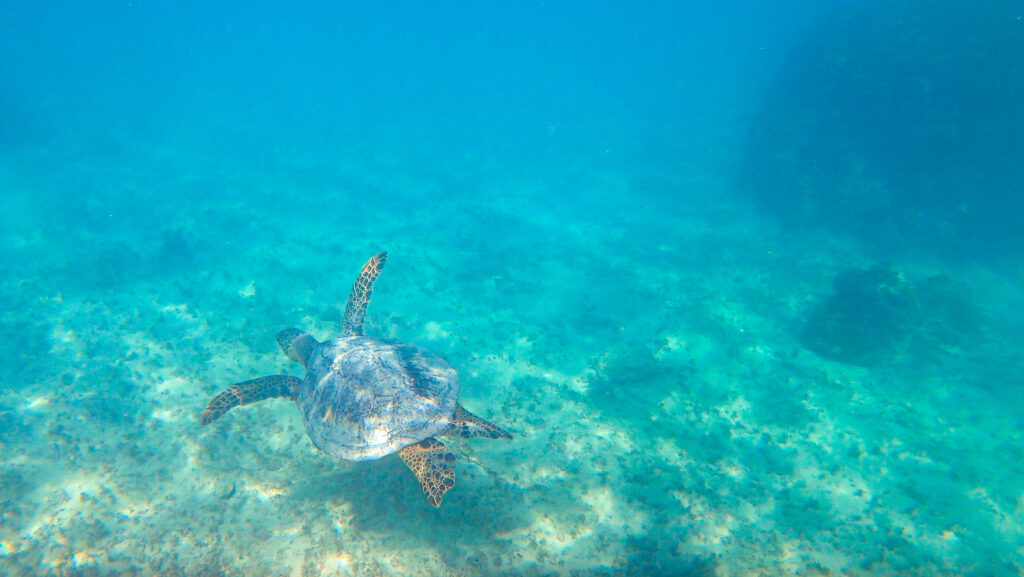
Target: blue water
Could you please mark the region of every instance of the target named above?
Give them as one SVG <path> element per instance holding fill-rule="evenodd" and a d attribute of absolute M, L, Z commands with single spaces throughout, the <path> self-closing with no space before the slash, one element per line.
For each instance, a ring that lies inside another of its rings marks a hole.
<path fill-rule="evenodd" d="M 1019 575 L 1024 573 L 1024 474 L 1020 400 L 1023 313 L 1024 9 L 993 0 L 920 6 L 912 2 L 681 3 L 306 3 L 275 5 L 137 2 L 106 5 L 14 2 L 0 10 L 0 477 L 0 575 L 672 575 Z M 267 374 L 303 375 L 275 344 L 277 331 L 296 325 L 321 340 L 337 336 L 347 295 L 363 261 L 385 249 L 390 257 L 375 287 L 365 329 L 374 338 L 415 343 L 442 355 L 462 376 L 461 404 L 512 433 L 514 441 L 442 438 L 457 456 L 456 485 L 435 510 L 401 459 L 338 463 L 315 449 L 293 404 L 282 398 L 235 409 L 208 427 L 198 426 L 203 406 L 228 385 Z"/>

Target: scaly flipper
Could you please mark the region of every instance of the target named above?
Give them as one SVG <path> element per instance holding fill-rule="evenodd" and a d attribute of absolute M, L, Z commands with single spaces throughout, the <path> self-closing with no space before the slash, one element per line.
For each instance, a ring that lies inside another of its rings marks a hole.
<path fill-rule="evenodd" d="M 276 397 L 293 397 L 303 381 L 295 377 L 282 375 L 274 375 L 242 382 L 232 385 L 214 397 L 208 404 L 201 416 L 200 422 L 202 426 L 209 424 L 234 407 Z"/>
<path fill-rule="evenodd" d="M 457 405 L 453 419 L 452 426 L 445 434 L 462 436 L 466 438 L 481 437 L 492 439 L 506 439 L 510 440 L 513 438 L 511 434 L 480 417 L 471 413 L 460 405 Z"/>
<path fill-rule="evenodd" d="M 401 459 L 415 474 L 429 503 L 435 508 L 440 507 L 442 498 L 446 492 L 454 487 L 455 481 L 455 474 L 454 467 L 456 459 L 455 455 L 442 443 L 433 438 L 427 438 L 419 443 L 405 447 L 398 452 Z"/>
<path fill-rule="evenodd" d="M 363 324 L 367 308 L 370 301 L 374 282 L 379 275 L 387 259 L 387 252 L 381 252 L 369 259 L 364 265 L 359 276 L 354 283 L 347 303 L 342 326 L 342 336 L 356 336 L 363 335 Z"/>

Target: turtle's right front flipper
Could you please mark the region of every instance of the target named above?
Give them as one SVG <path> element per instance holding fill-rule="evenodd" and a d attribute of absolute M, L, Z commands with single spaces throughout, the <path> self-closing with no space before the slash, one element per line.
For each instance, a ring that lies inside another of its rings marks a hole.
<path fill-rule="evenodd" d="M 201 416 L 200 420 L 202 427 L 209 424 L 234 407 L 248 404 L 275 397 L 286 397 L 293 398 L 302 380 L 295 377 L 282 375 L 274 375 L 242 382 L 233 385 L 216 396 L 210 401 Z"/>
<path fill-rule="evenodd" d="M 363 336 L 363 325 L 365 316 L 372 294 L 373 286 L 387 260 L 387 252 L 380 252 L 369 259 L 364 265 L 352 288 L 347 302 L 342 325 L 342 336 Z"/>

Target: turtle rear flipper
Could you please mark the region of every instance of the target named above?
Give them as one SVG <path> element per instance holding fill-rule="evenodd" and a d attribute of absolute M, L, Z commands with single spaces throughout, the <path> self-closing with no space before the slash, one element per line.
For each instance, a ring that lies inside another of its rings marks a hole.
<path fill-rule="evenodd" d="M 442 498 L 445 493 L 454 487 L 455 481 L 455 474 L 454 467 L 456 459 L 455 455 L 442 443 L 433 438 L 427 438 L 419 443 L 405 447 L 398 452 L 401 459 L 415 474 L 429 503 L 436 508 L 440 507 Z"/>
<path fill-rule="evenodd" d="M 490 422 L 470 412 L 458 404 L 453 418 L 452 427 L 445 433 L 451 435 L 456 435 L 467 438 L 482 437 L 492 439 L 505 439 L 510 440 L 513 438 L 511 434 Z"/>
<path fill-rule="evenodd" d="M 200 422 L 202 426 L 208 425 L 228 411 L 237 406 L 244 405 L 275 397 L 294 397 L 302 380 L 295 377 L 282 375 L 274 375 L 246 381 L 232 385 L 214 397 L 208 404 L 201 415 Z"/>

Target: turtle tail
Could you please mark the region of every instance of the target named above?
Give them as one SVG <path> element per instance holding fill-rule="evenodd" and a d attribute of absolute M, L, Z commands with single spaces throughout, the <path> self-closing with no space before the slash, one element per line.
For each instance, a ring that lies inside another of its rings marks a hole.
<path fill-rule="evenodd" d="M 201 415 L 200 422 L 202 426 L 208 425 L 233 408 L 271 398 L 280 397 L 294 397 L 302 380 L 295 377 L 283 375 L 274 375 L 250 380 L 232 385 L 214 397 L 208 404 Z"/>

